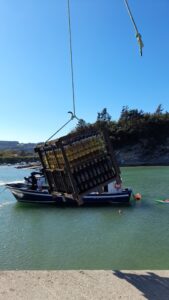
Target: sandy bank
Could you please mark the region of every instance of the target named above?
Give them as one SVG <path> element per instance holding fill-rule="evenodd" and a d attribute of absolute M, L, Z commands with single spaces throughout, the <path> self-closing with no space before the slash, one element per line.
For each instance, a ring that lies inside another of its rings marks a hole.
<path fill-rule="evenodd" d="M 95 299 L 99 300 L 103 299 L 107 300 L 111 299 L 148 299 L 153 300 L 157 299 L 164 300 L 168 299 L 169 291 L 169 271 L 86 271 L 0 271 L 0 299 L 6 300 L 15 299 L 15 300 L 22 299 L 40 300 L 47 299 L 68 300 Z"/>

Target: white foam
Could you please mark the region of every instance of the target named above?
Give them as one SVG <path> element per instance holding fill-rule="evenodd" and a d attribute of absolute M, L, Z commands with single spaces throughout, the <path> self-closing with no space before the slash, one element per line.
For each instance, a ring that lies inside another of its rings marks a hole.
<path fill-rule="evenodd" d="M 1 181 L 0 182 L 0 186 L 3 186 L 7 184 L 20 183 L 24 183 L 24 180 L 16 180 L 14 181 L 3 181 L 5 182 Z"/>
<path fill-rule="evenodd" d="M 4 207 L 5 206 L 10 205 L 14 203 L 13 201 L 9 201 L 11 202 L 6 202 L 0 203 L 0 208 Z"/>

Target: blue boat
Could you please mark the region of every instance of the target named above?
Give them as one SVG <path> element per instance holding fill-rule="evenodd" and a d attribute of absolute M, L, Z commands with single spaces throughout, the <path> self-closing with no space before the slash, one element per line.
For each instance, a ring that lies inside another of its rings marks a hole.
<path fill-rule="evenodd" d="M 78 206 L 78 204 L 70 195 L 68 196 L 63 195 L 60 193 L 51 194 L 47 188 L 43 189 L 40 191 L 36 189 L 32 189 L 31 186 L 28 185 L 24 183 L 9 183 L 5 185 L 11 192 L 14 196 L 18 202 L 24 203 L 45 204 L 52 204 L 60 206 Z M 122 205 L 127 205 L 131 202 L 130 201 L 132 190 L 127 188 L 119 191 L 110 193 L 111 192 L 104 192 L 100 193 L 96 192 L 91 193 L 82 197 L 82 206 L 99 205 L 115 205 L 113 204 Z"/>

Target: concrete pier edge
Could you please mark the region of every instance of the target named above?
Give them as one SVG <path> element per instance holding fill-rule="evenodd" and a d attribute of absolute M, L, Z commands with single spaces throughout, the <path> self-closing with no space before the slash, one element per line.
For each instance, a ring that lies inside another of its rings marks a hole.
<path fill-rule="evenodd" d="M 13 299 L 18 300 L 22 299 L 41 300 L 45 299 L 70 300 L 81 300 L 88 299 L 92 300 L 107 299 L 105 300 L 114 299 L 148 299 L 152 300 L 156 299 L 165 300 L 169 298 L 169 270 L 146 270 L 142 271 L 130 270 L 125 271 L 121 270 L 120 271 L 110 270 L 73 270 L 61 271 L 63 270 L 55 271 L 21 271 L 0 271 L 0 300 L 8 300 Z"/>

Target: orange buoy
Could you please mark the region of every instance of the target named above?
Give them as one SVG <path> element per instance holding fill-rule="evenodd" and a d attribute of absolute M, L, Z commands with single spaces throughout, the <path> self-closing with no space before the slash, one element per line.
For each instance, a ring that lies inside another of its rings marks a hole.
<path fill-rule="evenodd" d="M 141 200 L 142 197 L 140 193 L 137 193 L 133 195 L 135 200 Z"/>

